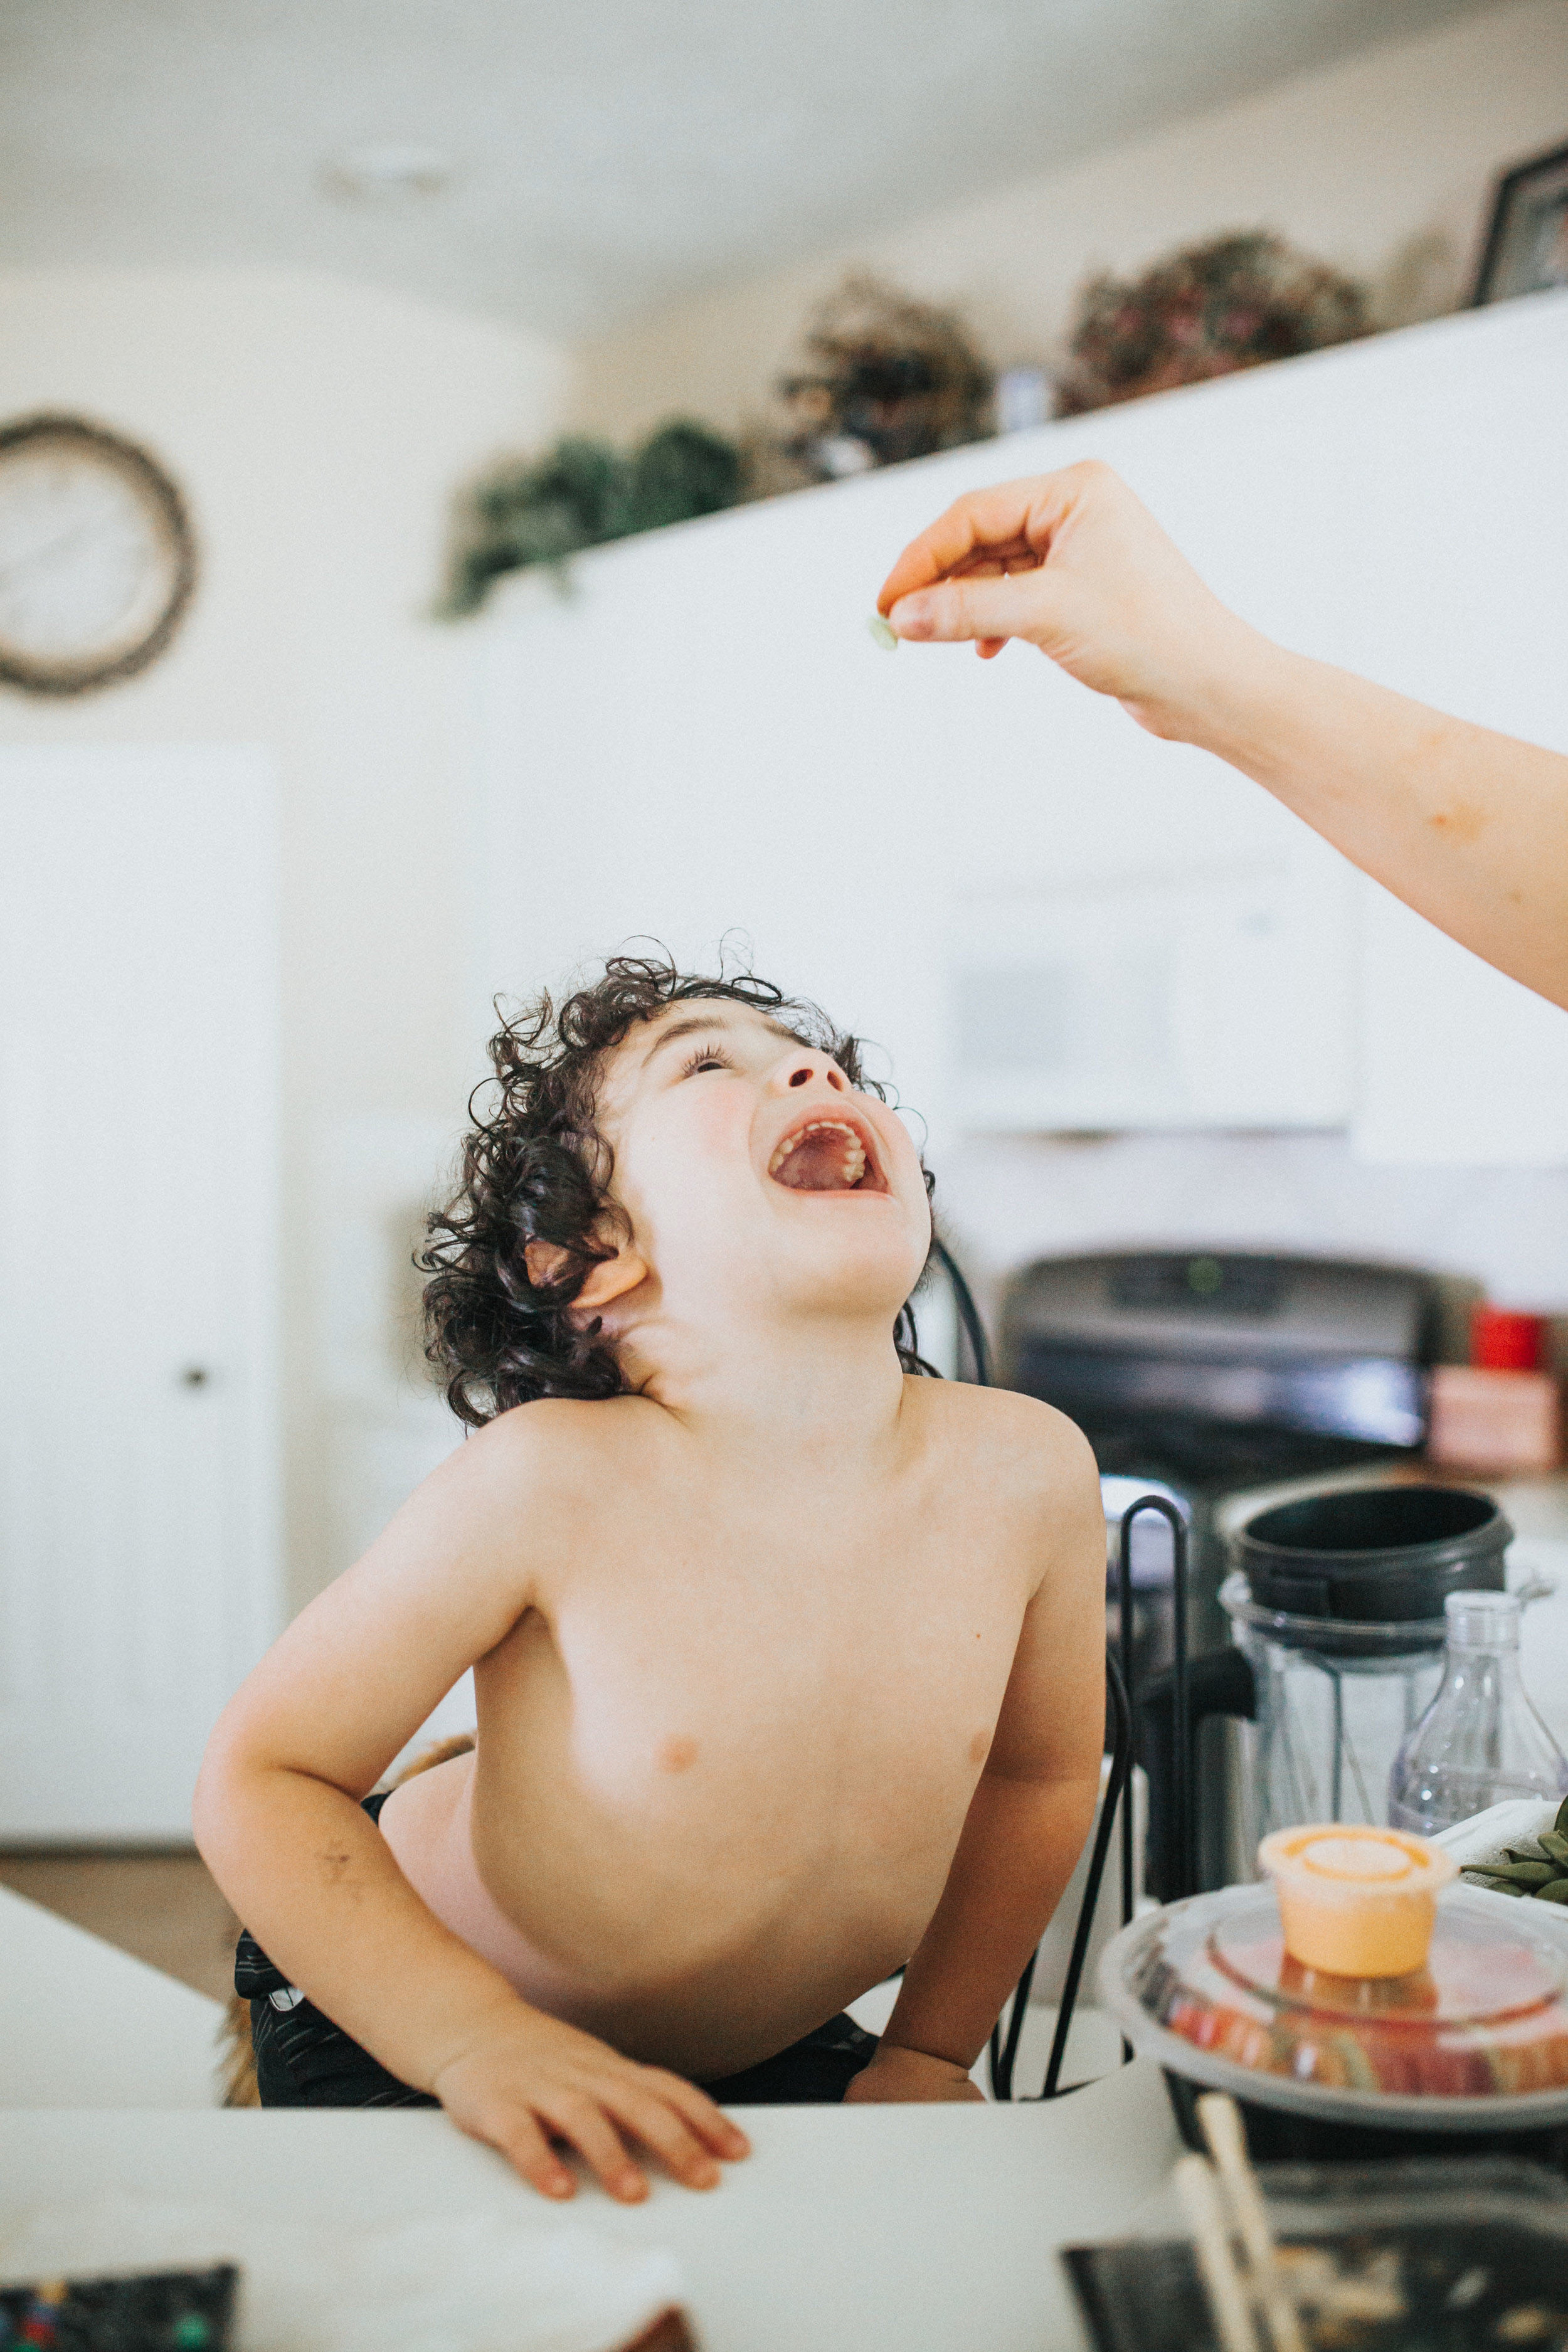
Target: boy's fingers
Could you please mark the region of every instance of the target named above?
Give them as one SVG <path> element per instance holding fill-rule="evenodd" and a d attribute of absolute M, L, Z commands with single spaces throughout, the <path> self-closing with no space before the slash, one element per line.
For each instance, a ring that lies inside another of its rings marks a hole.
<path fill-rule="evenodd" d="M 648 2069 L 655 2094 L 678 2110 L 700 2140 L 716 2153 L 734 2159 L 750 2154 L 750 2143 L 744 2132 L 697 2085 L 665 2070 Z"/>
<path fill-rule="evenodd" d="M 552 2199 L 563 2200 L 574 2194 L 575 2183 L 570 2171 L 562 2164 L 551 2147 L 543 2132 L 531 2115 L 513 2112 L 494 2128 L 476 2135 L 489 2140 L 530 2184 Z"/>
<path fill-rule="evenodd" d="M 707 2189 L 717 2185 L 721 2176 L 717 2161 L 673 2107 L 650 2091 L 630 2084 L 611 2095 L 614 2117 L 659 2157 L 671 2174 L 689 2187 Z"/>
<path fill-rule="evenodd" d="M 577 2147 L 607 2192 L 622 2201 L 638 2201 L 647 2195 L 647 2180 L 627 2152 L 624 2143 L 596 2095 L 581 2092 L 563 2092 L 539 2109 L 552 2127 Z"/>

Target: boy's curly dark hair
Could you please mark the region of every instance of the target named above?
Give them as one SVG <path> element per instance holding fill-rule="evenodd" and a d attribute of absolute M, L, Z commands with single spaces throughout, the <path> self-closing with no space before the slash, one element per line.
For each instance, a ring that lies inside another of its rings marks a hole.
<path fill-rule="evenodd" d="M 595 1225 L 620 1215 L 608 1194 L 614 1156 L 596 1122 L 596 1093 L 605 1057 L 637 1024 L 682 1001 L 718 1000 L 750 1005 L 791 1026 L 803 1043 L 832 1055 L 854 1086 L 886 1099 L 886 1089 L 864 1073 L 859 1040 L 837 1030 L 819 1009 L 750 972 L 683 975 L 669 959 L 620 954 L 606 960 L 603 976 L 557 1003 L 544 992 L 502 1026 L 489 1045 L 495 1076 L 470 1097 L 471 1129 L 464 1140 L 458 1192 L 426 1220 L 427 1240 L 415 1264 L 430 1277 L 425 1288 L 426 1354 L 444 1377 L 447 1401 L 463 1422 L 478 1428 L 513 1405 L 546 1396 L 601 1400 L 624 1391 L 622 1371 L 597 1320 L 578 1328 L 568 1312 L 593 1264 L 612 1253 L 593 1238 Z M 529 1277 L 524 1249 L 535 1238 L 569 1253 L 558 1279 L 537 1285 Z M 907 1372 L 931 1370 L 919 1356 L 912 1308 L 906 1301 L 894 1324 L 894 1344 Z"/>

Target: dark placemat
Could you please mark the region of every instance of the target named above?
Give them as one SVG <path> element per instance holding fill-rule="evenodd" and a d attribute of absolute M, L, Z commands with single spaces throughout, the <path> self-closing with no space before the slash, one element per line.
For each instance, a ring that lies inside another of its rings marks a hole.
<path fill-rule="evenodd" d="M 0 2352 L 227 2352 L 238 2274 L 234 2265 L 222 2265 L 206 2271 L 139 2274 L 85 2280 L 46 2281 L 0 2289 Z"/>
<path fill-rule="evenodd" d="M 1302 2312 L 1303 2333 L 1313 2352 L 1484 2352 L 1515 2345 L 1535 2352 L 1563 2352 L 1568 2346 L 1568 2242 L 1560 2231 L 1521 2220 L 1370 2224 L 1363 2232 L 1289 2233 L 1280 2243 L 1330 2252 L 1346 2278 L 1368 2277 L 1393 2254 L 1404 2308 L 1398 2316 L 1357 2318 Z M 1215 2352 L 1215 2339 L 1193 2251 L 1186 2241 L 1127 2241 L 1098 2246 L 1066 2248 L 1061 2254 L 1098 2352 Z"/>

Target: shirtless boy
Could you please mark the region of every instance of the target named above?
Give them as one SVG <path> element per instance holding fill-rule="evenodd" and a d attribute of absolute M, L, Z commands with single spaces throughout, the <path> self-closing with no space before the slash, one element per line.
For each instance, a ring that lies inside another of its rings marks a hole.
<path fill-rule="evenodd" d="M 512 1025 L 493 1043 L 500 1097 L 467 1140 L 462 1193 L 434 1226 L 431 1349 L 474 1435 L 412 1496 L 363 1559 L 300 1614 L 231 1702 L 212 1738 L 195 1808 L 199 1846 L 272 1971 L 254 2005 L 264 2096 L 306 2103 L 438 2104 L 550 2196 L 573 2193 L 563 2143 L 625 2200 L 647 2193 L 638 2150 L 700 2188 L 747 2146 L 720 2099 L 953 2100 L 978 2097 L 968 2071 L 1066 1884 L 1092 1817 L 1103 1738 L 1103 1525 L 1093 1459 L 1072 1424 L 1031 1399 L 912 1375 L 906 1307 L 931 1242 L 927 1185 L 903 1123 L 862 1078 L 855 1042 L 760 981 L 682 978 L 661 965 L 617 957 L 593 988 Z M 468 1666 L 476 1668 L 478 1748 L 404 1783 L 374 1821 L 359 1801 Z M 879 2045 L 836 2013 L 907 1961 L 900 1994 Z"/>

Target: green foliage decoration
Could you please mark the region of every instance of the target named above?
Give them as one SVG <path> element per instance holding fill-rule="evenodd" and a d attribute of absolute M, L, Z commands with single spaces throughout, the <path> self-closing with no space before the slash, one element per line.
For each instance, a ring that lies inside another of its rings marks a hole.
<path fill-rule="evenodd" d="M 455 619 L 479 610 L 496 579 L 517 571 L 543 566 L 563 583 L 570 557 L 583 550 L 723 509 L 740 502 L 745 495 L 744 467 L 739 447 L 710 428 L 685 418 L 663 424 L 630 454 L 619 451 L 605 439 L 563 436 L 542 457 L 504 463 L 472 487 L 460 503 L 443 616 Z"/>
<path fill-rule="evenodd" d="M 1276 235 L 1262 230 L 1234 232 L 1175 251 L 1130 281 L 1102 274 L 1084 288 L 1069 346 L 1069 364 L 1058 383 L 1058 415 L 1075 415 L 1360 337 L 1371 330 L 1366 289 L 1330 266 L 1300 252 Z"/>
<path fill-rule="evenodd" d="M 987 438 L 993 433 L 994 372 L 954 311 L 919 301 L 868 275 L 852 275 L 815 310 L 805 336 L 803 364 L 780 379 L 777 387 L 786 405 L 789 427 L 778 455 L 800 468 L 803 480 L 818 480 L 909 460 Z"/>

